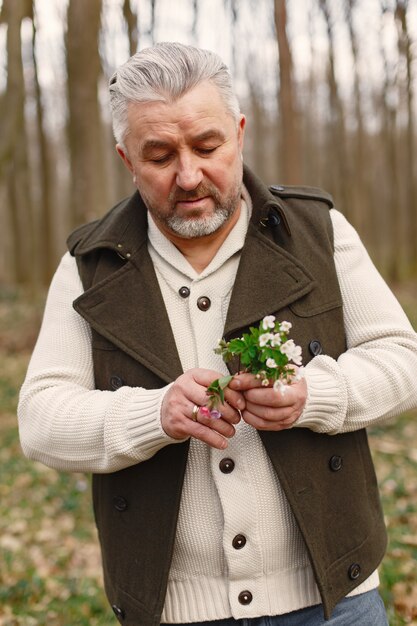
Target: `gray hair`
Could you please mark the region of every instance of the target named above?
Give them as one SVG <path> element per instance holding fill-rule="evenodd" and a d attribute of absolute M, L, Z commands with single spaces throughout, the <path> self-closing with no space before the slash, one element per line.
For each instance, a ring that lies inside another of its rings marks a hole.
<path fill-rule="evenodd" d="M 203 81 L 209 81 L 216 86 L 228 112 L 238 121 L 240 113 L 240 109 L 236 94 L 233 89 L 229 70 L 220 57 L 213 52 L 195 47 L 174 42 L 162 42 L 136 53 L 114 73 L 109 82 L 110 100 L 113 122 L 113 131 L 116 141 L 122 144 L 128 133 L 127 107 L 130 102 L 136 103 L 156 101 L 173 102 Z"/>

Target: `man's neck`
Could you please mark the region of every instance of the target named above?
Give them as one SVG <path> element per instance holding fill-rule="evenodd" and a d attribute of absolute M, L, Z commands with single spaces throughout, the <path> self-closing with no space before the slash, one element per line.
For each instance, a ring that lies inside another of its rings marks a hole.
<path fill-rule="evenodd" d="M 209 235 L 190 239 L 180 237 L 171 232 L 167 232 L 161 229 L 164 235 L 171 241 L 187 260 L 197 273 L 201 273 L 210 263 L 237 222 L 241 212 L 241 206 L 240 204 L 228 222 L 219 230 Z"/>

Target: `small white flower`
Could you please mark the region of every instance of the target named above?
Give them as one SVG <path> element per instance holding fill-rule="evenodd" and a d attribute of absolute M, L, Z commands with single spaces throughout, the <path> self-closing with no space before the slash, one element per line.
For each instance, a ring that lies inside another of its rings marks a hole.
<path fill-rule="evenodd" d="M 278 366 L 273 358 L 268 358 L 266 362 L 266 366 L 269 368 L 275 368 Z"/>
<path fill-rule="evenodd" d="M 280 325 L 280 328 L 282 332 L 288 332 L 292 327 L 292 323 L 286 321 L 282 321 Z"/>
<path fill-rule="evenodd" d="M 305 377 L 305 369 L 302 365 L 298 370 L 295 376 L 294 375 L 294 380 L 295 382 L 299 382 L 301 380 Z"/>
<path fill-rule="evenodd" d="M 262 386 L 269 386 L 269 380 L 266 378 L 264 378 L 261 383 Z"/>
<path fill-rule="evenodd" d="M 263 347 L 267 345 L 269 341 L 270 341 L 273 339 L 274 335 L 270 333 L 264 333 L 259 336 L 259 343 L 260 347 Z"/>
<path fill-rule="evenodd" d="M 269 316 L 264 317 L 262 323 L 263 328 L 264 330 L 273 329 L 275 326 L 275 316 L 271 315 L 267 315 Z"/>
<path fill-rule="evenodd" d="M 275 333 L 277 334 L 274 334 L 271 340 L 271 346 L 276 347 L 281 345 L 282 341 L 279 333 Z"/>
<path fill-rule="evenodd" d="M 287 390 L 287 384 L 286 382 L 279 379 L 275 381 L 273 386 L 274 390 L 282 394 L 283 396 L 286 392 Z"/>
<path fill-rule="evenodd" d="M 301 347 L 296 345 L 292 339 L 290 339 L 283 344 L 280 349 L 282 353 L 286 355 L 290 361 L 294 362 L 297 365 L 301 365 L 302 360 L 301 357 L 302 351 Z"/>

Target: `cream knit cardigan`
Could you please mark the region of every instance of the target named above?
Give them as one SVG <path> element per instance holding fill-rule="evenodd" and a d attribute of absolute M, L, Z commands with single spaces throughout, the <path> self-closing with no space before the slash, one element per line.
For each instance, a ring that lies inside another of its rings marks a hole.
<path fill-rule="evenodd" d="M 232 616 L 236 619 L 284 613 L 321 602 L 302 539 L 286 499 L 255 429 L 241 422 L 226 451 L 215 450 L 195 439 L 191 442 L 178 523 L 176 540 L 162 621 L 168 623 L 213 620 Z M 67 253 L 63 258 L 51 285 L 42 326 L 21 393 L 19 407 L 20 436 L 25 455 L 63 471 L 112 472 L 145 460 L 165 445 L 177 443 L 164 433 L 160 421 L 160 405 L 168 387 L 158 390 L 123 387 L 115 392 L 94 390 L 90 326 L 72 309 L 72 302 L 83 292 L 75 260 Z M 309 399 L 296 427 L 332 434 L 363 428 L 417 406 L 417 337 L 400 306 L 373 265 L 353 228 L 338 211 L 330 210 L 334 231 L 336 268 L 342 294 L 348 350 L 336 361 L 324 354 L 313 359 L 305 368 Z M 212 350 L 221 336 L 250 213 L 250 199 L 246 197 L 238 222 L 208 267 L 199 275 L 149 218 L 149 249 L 167 309 L 183 369 L 204 367 L 226 372 L 224 364 Z M 219 461 L 226 456 L 235 460 L 235 471 L 226 475 L 219 471 Z M 353 593 L 366 591 L 379 585 L 376 572 Z M 244 534 L 248 542 L 240 551 L 231 546 L 235 534 Z M 237 601 L 240 591 L 251 590 L 253 601 L 244 607 Z M 202 295 L 210 297 L 210 310 L 200 311 L 195 302 Z M 191 289 L 189 298 L 181 298 L 177 292 L 182 285 Z"/>

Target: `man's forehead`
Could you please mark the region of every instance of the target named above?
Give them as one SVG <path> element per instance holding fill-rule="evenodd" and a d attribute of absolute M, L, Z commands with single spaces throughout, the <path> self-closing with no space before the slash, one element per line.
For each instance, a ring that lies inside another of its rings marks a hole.
<path fill-rule="evenodd" d="M 128 107 L 128 120 L 130 125 L 137 125 L 141 127 L 152 124 L 167 125 L 167 129 L 170 124 L 198 124 L 201 120 L 202 124 L 213 126 L 216 120 L 223 120 L 228 117 L 232 117 L 220 95 L 217 88 L 209 83 L 202 83 L 173 101 L 158 100 L 145 102 L 129 102 Z"/>

